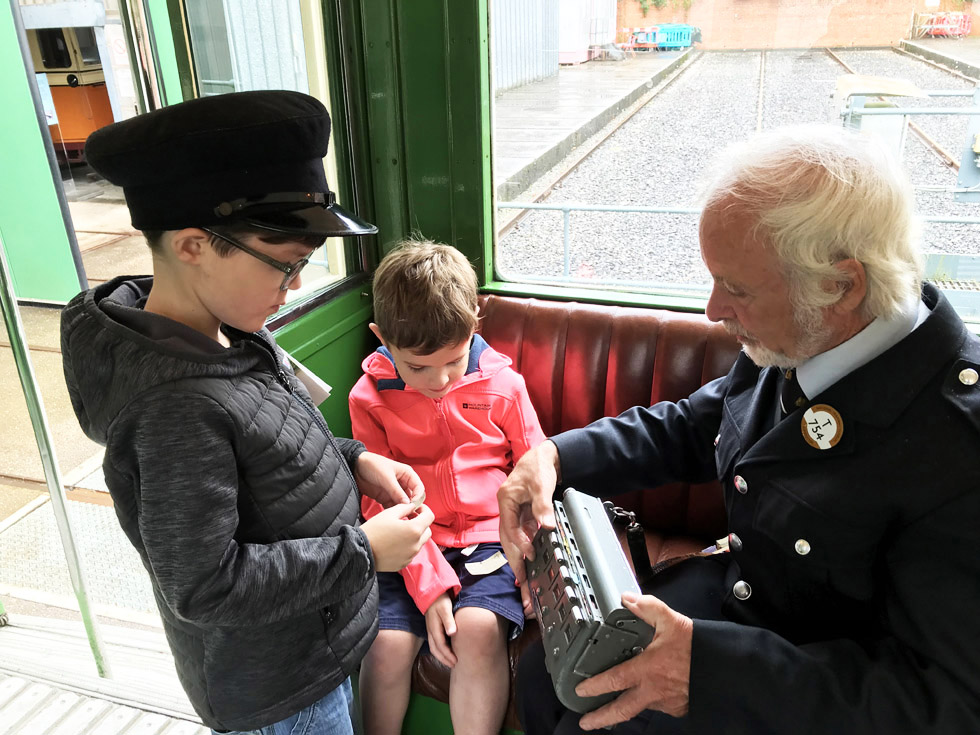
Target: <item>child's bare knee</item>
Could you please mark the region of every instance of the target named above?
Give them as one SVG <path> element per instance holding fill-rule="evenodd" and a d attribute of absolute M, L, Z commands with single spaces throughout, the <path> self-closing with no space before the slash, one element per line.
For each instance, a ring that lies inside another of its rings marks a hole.
<path fill-rule="evenodd" d="M 473 655 L 490 659 L 498 655 L 505 647 L 508 622 L 489 610 L 473 607 L 465 607 L 458 610 L 456 614 L 457 633 L 454 637 L 453 646 L 458 655 Z"/>
<path fill-rule="evenodd" d="M 374 676 L 380 679 L 392 680 L 397 679 L 409 674 L 422 642 L 419 638 L 408 632 L 396 630 L 381 630 L 368 652 L 363 664 L 371 668 Z"/>

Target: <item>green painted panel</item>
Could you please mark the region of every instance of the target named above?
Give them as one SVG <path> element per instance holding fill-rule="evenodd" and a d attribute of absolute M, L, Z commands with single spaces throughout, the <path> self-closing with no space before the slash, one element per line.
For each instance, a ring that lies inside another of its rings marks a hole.
<path fill-rule="evenodd" d="M 173 0 L 145 0 L 147 13 L 150 21 L 153 49 L 157 74 L 163 92 L 164 104 L 169 105 L 178 103 L 191 98 L 193 94 L 185 97 L 180 65 L 178 61 L 178 52 L 174 37 L 175 27 L 180 37 L 183 37 L 183 28 L 171 23 L 171 5 Z M 185 79 L 190 81 L 190 75 L 185 73 Z"/>
<path fill-rule="evenodd" d="M 448 704 L 428 697 L 412 693 L 402 730 L 407 735 L 453 735 L 452 723 Z"/>
<path fill-rule="evenodd" d="M 0 14 L 0 97 L 3 101 L 3 139 L 0 150 L 0 228 L 11 270 L 16 298 L 65 303 L 81 289 L 52 172 L 33 102 L 32 94 L 20 48 L 12 7 L 5 2 Z"/>
<path fill-rule="evenodd" d="M 399 37 L 397 64 L 402 73 L 401 84 L 402 118 L 406 163 L 405 170 L 406 192 L 413 229 L 426 238 L 452 244 L 455 214 L 453 210 L 451 158 L 452 142 L 451 118 L 456 112 L 450 109 L 447 96 L 448 87 L 446 9 L 441 1 L 395 4 Z"/>
<path fill-rule="evenodd" d="M 605 290 L 504 281 L 491 281 L 482 288 L 481 292 L 506 296 L 531 297 L 556 301 L 576 301 L 588 303 L 611 304 L 659 308 L 683 312 L 703 313 L 707 302 L 707 298 L 672 294 L 648 294 L 633 292 Z"/>
<path fill-rule="evenodd" d="M 410 4 L 388 0 L 346 0 L 345 6 L 360 19 L 362 53 L 347 73 L 352 78 L 362 68 L 373 197 L 382 255 L 399 239 L 413 233 L 456 245 L 476 264 L 483 283 L 487 278 L 486 252 L 490 230 L 489 80 L 486 0 L 414 0 Z"/>
<path fill-rule="evenodd" d="M 448 704 L 428 697 L 413 693 L 411 696 L 402 729 L 402 733 L 406 735 L 453 735 L 453 731 Z M 358 677 L 356 674 L 351 677 L 355 703 L 358 713 L 360 707 L 359 696 Z M 503 730 L 504 735 L 520 735 L 514 731 Z M 360 732 L 364 729 L 354 728 Z"/>
<path fill-rule="evenodd" d="M 277 331 L 275 335 L 278 343 L 304 365 L 331 386 L 331 396 L 319 407 L 335 435 L 349 437 L 351 429 L 347 397 L 354 384 L 361 375 L 360 365 L 364 357 L 376 348 L 377 342 L 366 326 L 371 318 L 371 297 L 368 288 L 355 288 Z"/>
<path fill-rule="evenodd" d="M 488 10 L 487 0 L 471 0 L 467 2 L 445 0 L 447 11 L 448 43 L 446 47 L 448 78 L 448 97 L 451 116 L 451 151 L 450 168 L 452 176 L 453 214 L 453 244 L 467 256 L 476 268 L 481 285 L 490 279 L 492 272 L 489 254 L 493 247 L 490 130 L 490 100 L 492 95 L 489 77 Z"/>
<path fill-rule="evenodd" d="M 415 225 L 411 220 L 407 206 L 403 136 L 403 121 L 400 81 L 400 74 L 411 75 L 412 69 L 399 69 L 396 56 L 399 40 L 392 0 L 364 0 L 360 5 L 363 52 L 362 62 L 367 121 L 369 133 L 370 160 L 376 221 L 379 230 L 378 241 L 383 252 L 388 250 L 399 240 L 407 236 Z"/>

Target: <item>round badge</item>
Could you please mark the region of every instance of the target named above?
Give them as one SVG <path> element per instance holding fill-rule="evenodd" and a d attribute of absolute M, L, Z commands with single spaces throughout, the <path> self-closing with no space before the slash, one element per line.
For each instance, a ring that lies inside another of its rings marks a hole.
<path fill-rule="evenodd" d="M 827 404 L 817 404 L 807 409 L 801 420 L 801 430 L 804 438 L 808 444 L 817 449 L 824 450 L 831 448 L 839 442 L 843 433 L 843 422 L 841 416 L 837 410 Z"/>

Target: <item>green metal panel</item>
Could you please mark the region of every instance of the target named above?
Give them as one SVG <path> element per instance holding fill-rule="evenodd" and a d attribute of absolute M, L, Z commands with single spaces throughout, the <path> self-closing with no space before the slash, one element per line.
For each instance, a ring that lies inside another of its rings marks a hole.
<path fill-rule="evenodd" d="M 361 373 L 360 365 L 363 358 L 377 346 L 377 342 L 366 326 L 371 317 L 371 296 L 368 288 L 354 288 L 307 315 L 287 325 L 276 332 L 277 342 L 296 359 L 331 386 L 331 396 L 319 407 L 335 436 L 351 437 L 351 426 L 347 401 L 348 394 Z"/>
<path fill-rule="evenodd" d="M 382 251 L 387 251 L 395 242 L 414 233 L 458 246 L 477 266 L 482 282 L 487 279 L 486 250 L 491 241 L 490 201 L 489 98 L 487 19 L 487 0 L 414 0 L 410 3 L 387 0 L 345 0 L 346 14 L 356 14 L 360 20 L 365 109 L 375 214 Z"/>
<path fill-rule="evenodd" d="M 421 695 L 413 694 L 410 700 L 401 732 L 406 735 L 453 735 L 453 731 L 448 704 Z M 360 710 L 358 675 L 351 676 L 355 706 Z M 364 727 L 356 727 L 355 731 L 362 732 Z M 503 730 L 505 734 L 511 731 Z"/>
<path fill-rule="evenodd" d="M 407 735 L 454 735 L 450 712 L 448 704 L 422 695 L 412 694 L 403 724 L 402 732 Z"/>
<path fill-rule="evenodd" d="M 405 144 L 405 192 L 411 217 L 412 230 L 428 238 L 452 243 L 454 214 L 452 193 L 452 173 L 450 159 L 453 142 L 448 103 L 448 86 L 446 12 L 443 1 L 412 3 L 395 3 L 394 8 L 398 32 L 397 65 L 402 74 L 400 82 L 402 104 L 399 111 Z"/>
<path fill-rule="evenodd" d="M 183 23 L 179 11 L 179 3 L 174 0 L 144 0 L 146 12 L 150 26 L 151 44 L 154 56 L 154 64 L 162 92 L 164 104 L 169 105 L 193 98 L 193 93 L 185 94 L 185 87 L 193 88 L 193 75 L 189 73 L 189 66 L 186 53 L 186 45 L 183 41 Z M 175 32 L 180 40 L 179 44 L 175 42 Z"/>
<path fill-rule="evenodd" d="M 367 118 L 376 221 L 379 231 L 378 240 L 385 251 L 411 231 L 412 226 L 408 210 L 407 185 L 405 179 L 403 138 L 404 134 L 400 80 L 400 72 L 410 76 L 412 69 L 399 69 L 397 54 L 398 44 L 396 21 L 391 0 L 364 0 L 359 8 L 362 24 L 363 64 Z"/>
<path fill-rule="evenodd" d="M 370 152 L 367 142 L 367 109 L 364 94 L 364 69 L 360 61 L 363 51 L 359 14 L 343 13 L 339 3 L 324 1 L 321 6 L 324 24 L 326 61 L 330 83 L 331 138 L 337 169 L 336 193 L 340 203 L 373 224 L 376 220 L 372 192 Z M 369 269 L 375 258 L 377 237 L 364 238 L 348 238 L 345 244 L 347 273 Z"/>
<path fill-rule="evenodd" d="M 453 207 L 453 244 L 465 254 L 475 266 L 481 285 L 489 281 L 492 274 L 491 254 L 493 242 L 491 160 L 490 135 L 490 101 L 492 97 L 489 74 L 488 0 L 472 0 L 468 2 L 445 0 L 447 11 L 447 26 L 450 30 L 447 52 L 448 87 L 451 128 L 451 160 Z"/>
<path fill-rule="evenodd" d="M 0 227 L 12 273 L 13 288 L 18 299 L 65 302 L 80 290 L 80 281 L 73 257 L 45 143 L 36 112 L 18 37 L 14 6 L 8 1 L 0 12 L 0 97 L 3 101 L 3 140 L 0 144 Z"/>
<path fill-rule="evenodd" d="M 703 313 L 708 299 L 703 297 L 661 293 L 644 293 L 529 283 L 502 281 L 491 281 L 482 288 L 481 292 L 510 296 L 532 297 L 547 300 L 635 306 L 667 309 L 672 311 Z"/>

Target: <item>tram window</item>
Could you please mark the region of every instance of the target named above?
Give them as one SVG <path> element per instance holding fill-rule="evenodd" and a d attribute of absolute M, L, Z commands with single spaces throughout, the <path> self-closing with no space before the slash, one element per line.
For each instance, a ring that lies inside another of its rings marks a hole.
<path fill-rule="evenodd" d="M 314 95 L 329 106 L 326 77 L 318 72 L 324 63 L 322 58 L 308 60 L 307 49 L 323 47 L 323 29 L 318 14 L 306 12 L 300 0 L 277 3 L 243 3 L 235 13 L 228 13 L 223 0 L 188 0 L 185 4 L 188 30 L 195 61 L 194 69 L 200 95 L 205 96 L 260 89 L 288 89 Z M 342 280 L 361 266 L 359 254 L 346 254 L 344 241 L 332 238 L 311 256 L 311 260 L 303 272 L 301 288 L 287 292 L 287 304 L 304 302 Z M 336 148 L 332 143 L 324 163 L 331 186 L 337 188 L 338 174 Z M 351 247 L 362 247 L 355 238 Z"/>
<path fill-rule="evenodd" d="M 59 28 L 47 28 L 36 30 L 42 64 L 45 69 L 59 69 L 70 68 L 72 64 L 71 54 L 63 31 Z"/>
<path fill-rule="evenodd" d="M 287 293 L 286 300 L 287 304 L 305 299 L 340 281 L 345 277 L 347 269 L 344 254 L 344 241 L 337 238 L 331 238 L 313 253 L 308 264 L 304 269 L 301 277 L 302 285 L 299 289 L 291 290 Z"/>
<path fill-rule="evenodd" d="M 75 38 L 83 66 L 97 66 L 101 64 L 98 48 L 94 31 L 92 27 L 80 27 L 74 29 Z"/>
<path fill-rule="evenodd" d="M 969 5 L 946 12 L 918 13 L 910 20 L 903 6 L 858 0 L 829 5 L 799 4 L 754 13 L 748 5 L 733 18 L 731 0 L 694 0 L 686 3 L 580 2 L 497 0 L 490 8 L 492 156 L 495 219 L 494 278 L 519 283 L 528 291 L 543 287 L 615 292 L 600 298 L 704 305 L 711 282 L 698 254 L 696 193 L 715 155 L 729 143 L 781 125 L 814 122 L 848 125 L 885 138 L 900 155 L 914 183 L 918 213 L 924 218 L 923 249 L 928 255 L 926 277 L 939 285 L 966 319 L 980 320 L 980 152 L 972 152 L 980 122 L 962 111 L 980 108 L 980 95 L 974 93 L 980 73 L 980 53 L 958 73 L 950 59 L 965 53 L 956 38 L 970 32 L 974 12 Z M 880 78 L 881 96 L 846 96 L 843 79 L 857 74 Z M 866 109 L 888 105 L 911 114 L 862 115 Z M 895 80 L 904 80 L 916 96 L 894 95 Z"/>

